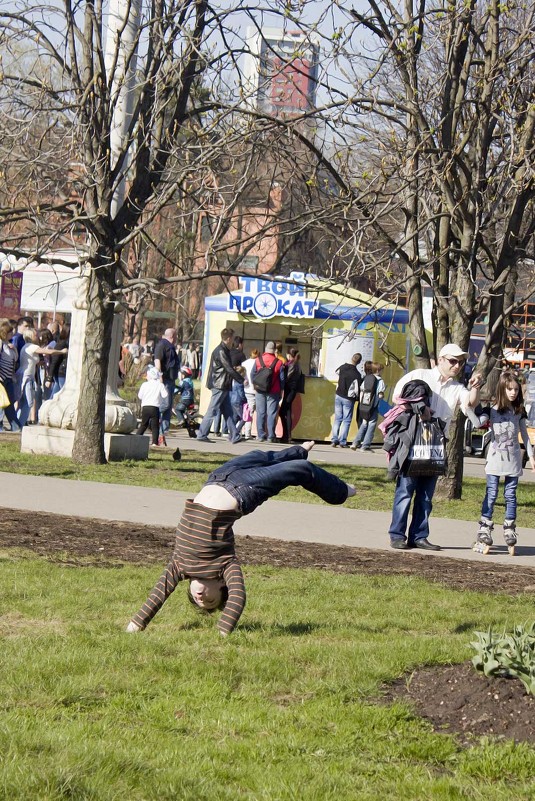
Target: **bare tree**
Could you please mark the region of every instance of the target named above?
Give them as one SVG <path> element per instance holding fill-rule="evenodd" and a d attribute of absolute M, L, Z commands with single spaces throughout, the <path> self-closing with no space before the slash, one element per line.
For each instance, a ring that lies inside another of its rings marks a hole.
<path fill-rule="evenodd" d="M 166 292 L 171 284 L 184 286 L 184 292 L 172 289 L 178 303 L 195 304 L 186 297 L 194 282 L 213 278 L 228 286 L 228 281 L 245 270 L 244 262 L 260 240 L 277 242 L 277 253 L 287 253 L 313 223 L 325 230 L 340 200 L 315 186 L 320 162 L 334 183 L 340 179 L 314 144 L 309 128 L 298 128 L 296 119 L 278 119 L 246 102 L 247 86 L 238 61 L 245 48 L 242 35 L 235 34 L 247 16 L 259 26 L 264 9 L 235 5 L 229 10 L 209 6 L 204 0 L 136 1 L 110 7 L 110 18 L 119 22 L 112 26 L 101 3 L 85 0 L 73 6 L 68 0 L 47 0 L 38 6 L 21 0 L 0 15 L 0 34 L 4 52 L 0 98 L 4 136 L 0 142 L 1 188 L 5 201 L 0 213 L 4 226 L 3 249 L 17 256 L 46 261 L 49 252 L 67 244 L 76 247 L 89 270 L 88 315 L 73 459 L 104 462 L 103 429 L 106 380 L 114 306 L 120 298 L 137 314 L 147 293 Z M 309 189 L 308 205 L 298 204 L 281 219 L 272 210 L 275 185 L 290 186 L 294 179 Z M 199 220 L 209 211 L 215 211 L 215 230 L 203 250 L 195 249 Z M 176 225 L 174 241 L 157 241 L 163 209 Z M 292 11 L 284 3 L 266 2 L 266 9 L 287 25 Z M 295 162 L 296 142 L 312 154 Z M 260 198 L 253 213 L 249 205 L 257 186 Z M 123 107 L 128 108 L 123 127 L 116 122 Z"/>
<path fill-rule="evenodd" d="M 496 0 L 448 3 L 406 0 L 402 3 L 368 0 L 363 10 L 345 7 L 344 14 L 355 26 L 341 25 L 335 39 L 335 54 L 348 87 L 332 86 L 333 107 L 343 108 L 345 131 L 352 129 L 352 153 L 338 164 L 348 186 L 369 184 L 369 194 L 353 205 L 360 215 L 361 229 L 372 228 L 376 240 L 384 244 L 376 253 L 383 270 L 385 292 L 389 281 L 407 296 L 412 347 L 417 363 L 424 367 L 430 362 L 421 300 L 426 289 L 433 291 L 434 351 L 450 340 L 468 350 L 473 323 L 484 314 L 488 315 L 487 337 L 479 366 L 487 376 L 501 356 L 506 316 L 534 290 L 533 262 L 534 206 L 535 84 L 531 67 L 535 51 L 535 10 L 530 6 L 515 3 L 505 6 Z M 462 419 L 450 444 L 450 478 L 446 483 L 449 496 L 460 497 L 462 474 Z M 515 290 L 518 273 L 531 272 L 521 297 Z M 398 266 L 398 282 L 392 272 L 393 260 Z M 355 146 L 362 158 L 355 164 Z"/>

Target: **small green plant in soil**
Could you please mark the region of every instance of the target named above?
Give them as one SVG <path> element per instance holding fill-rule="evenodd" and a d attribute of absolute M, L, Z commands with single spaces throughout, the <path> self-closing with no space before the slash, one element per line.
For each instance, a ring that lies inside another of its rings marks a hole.
<path fill-rule="evenodd" d="M 476 652 L 472 659 L 473 665 L 487 676 L 516 677 L 523 683 L 528 693 L 535 695 L 535 622 L 529 624 L 515 626 L 512 634 L 504 633 L 500 635 L 495 634 L 491 627 L 486 631 L 475 631 L 477 640 L 471 643 Z"/>

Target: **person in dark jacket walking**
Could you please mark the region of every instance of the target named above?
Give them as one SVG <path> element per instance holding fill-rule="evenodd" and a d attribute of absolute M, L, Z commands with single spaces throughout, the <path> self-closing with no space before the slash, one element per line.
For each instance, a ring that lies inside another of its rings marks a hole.
<path fill-rule="evenodd" d="M 357 368 L 362 359 L 361 353 L 355 353 L 352 358 L 351 363 L 345 363 L 338 367 L 336 371 L 339 377 L 335 397 L 335 414 L 331 437 L 331 443 L 333 447 L 349 447 L 347 443 L 347 439 L 352 418 L 356 398 L 358 398 L 358 391 L 354 398 L 350 398 L 347 394 L 352 383 L 357 379 L 359 387 L 362 379 L 361 375 Z"/>
<path fill-rule="evenodd" d="M 230 350 L 234 337 L 233 329 L 224 328 L 221 332 L 221 342 L 212 352 L 210 364 L 208 371 L 207 386 L 212 392 L 212 397 L 208 408 L 197 434 L 197 440 L 204 442 L 214 442 L 207 437 L 212 421 L 219 409 L 226 420 L 229 433 L 229 439 L 233 444 L 241 439 L 234 422 L 232 405 L 229 397 L 233 379 L 242 384 L 245 378 L 232 367 Z"/>
<path fill-rule="evenodd" d="M 68 353 L 70 333 L 70 325 L 64 325 L 60 331 L 59 338 L 55 344 L 54 349 L 58 351 L 62 351 L 62 353 L 51 357 L 49 365 L 49 374 L 45 383 L 52 387 L 50 397 L 54 397 L 63 387 L 65 383 L 68 361 Z"/>
<path fill-rule="evenodd" d="M 289 348 L 286 364 L 286 373 L 283 397 L 279 412 L 283 429 L 282 442 L 286 443 L 290 442 L 292 427 L 292 404 L 303 383 L 303 375 L 300 363 L 300 352 L 295 348 Z"/>

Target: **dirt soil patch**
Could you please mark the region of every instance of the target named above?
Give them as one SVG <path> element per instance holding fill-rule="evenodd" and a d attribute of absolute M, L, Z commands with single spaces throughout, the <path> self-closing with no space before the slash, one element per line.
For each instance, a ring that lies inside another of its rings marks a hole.
<path fill-rule="evenodd" d="M 469 664 L 419 669 L 392 684 L 385 692 L 385 700 L 406 699 L 413 705 L 415 712 L 431 722 L 435 730 L 459 734 L 466 743 L 481 735 L 501 736 L 535 743 L 535 698 L 527 694 L 519 680 L 488 679 L 480 675 Z M 358 573 L 372 575 L 412 575 L 459 590 L 472 590 L 506 594 L 535 593 L 535 568 L 473 562 L 410 552 L 392 552 L 308 543 L 290 542 L 248 536 L 237 538 L 237 551 L 243 564 L 323 569 L 341 573 Z M 109 567 L 117 561 L 146 564 L 167 562 L 174 543 L 174 530 L 127 523 L 98 521 L 66 516 L 3 509 L 0 524 L 0 548 L 23 548 L 54 561 Z"/>
<path fill-rule="evenodd" d="M 482 736 L 494 736 L 535 743 L 535 697 L 527 694 L 520 680 L 511 678 L 488 678 L 477 672 L 469 662 L 464 664 L 441 667 L 429 667 L 415 670 L 411 675 L 398 680 L 388 687 L 383 700 L 388 703 L 397 700 L 408 700 L 417 715 L 430 721 L 435 731 L 460 734 L 463 745 L 473 744 L 475 739 Z"/>

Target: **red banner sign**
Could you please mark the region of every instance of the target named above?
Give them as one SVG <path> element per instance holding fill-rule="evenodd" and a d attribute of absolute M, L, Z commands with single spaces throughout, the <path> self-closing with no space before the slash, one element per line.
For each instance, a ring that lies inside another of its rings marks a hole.
<path fill-rule="evenodd" d="M 1 276 L 0 303 L 0 317 L 5 318 L 16 318 L 20 317 L 20 308 L 22 285 L 23 271 L 16 271 L 18 272 L 6 273 Z"/>

